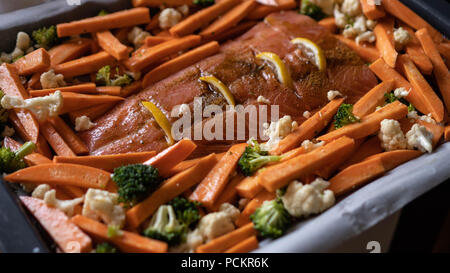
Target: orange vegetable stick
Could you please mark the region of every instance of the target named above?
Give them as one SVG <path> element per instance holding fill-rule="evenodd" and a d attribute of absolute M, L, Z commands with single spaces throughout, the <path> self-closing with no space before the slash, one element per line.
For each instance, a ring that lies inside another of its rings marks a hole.
<path fill-rule="evenodd" d="M 27 90 L 42 89 L 41 83 L 40 82 L 40 78 L 42 74 L 43 73 L 38 72 L 38 73 L 33 74 L 28 81 L 26 86 Z"/>
<path fill-rule="evenodd" d="M 109 172 L 113 172 L 115 168 L 126 165 L 142 163 L 153 157 L 156 153 L 154 150 L 149 152 L 141 152 L 121 154 L 108 155 L 92 156 L 79 156 L 75 157 L 57 156 L 53 158 L 53 163 L 67 163 L 88 166 L 104 170 Z"/>
<path fill-rule="evenodd" d="M 225 251 L 225 253 L 247 253 L 258 248 L 259 247 L 259 243 L 256 236 L 252 236 L 240 242 L 234 246 Z"/>
<path fill-rule="evenodd" d="M 56 130 L 51 123 L 47 122 L 46 122 L 40 125 L 40 127 L 42 135 L 43 135 L 53 149 L 57 155 L 64 156 L 77 156 L 74 152 L 70 147 L 64 140 L 62 137 Z"/>
<path fill-rule="evenodd" d="M 218 34 L 207 38 L 206 37 L 202 39 L 202 42 L 206 42 L 209 41 L 214 40 L 221 43 L 234 38 L 240 35 L 241 35 L 257 24 L 257 21 L 244 21 L 235 26 L 223 32 Z"/>
<path fill-rule="evenodd" d="M 339 156 L 349 150 L 353 150 L 355 144 L 354 140 L 347 137 L 341 137 L 329 143 L 306 154 L 298 156 L 287 161 L 266 168 L 263 175 L 260 177 L 259 182 L 268 191 L 272 192 L 286 185 L 291 181 L 310 174 L 330 164 L 336 156 Z"/>
<path fill-rule="evenodd" d="M 19 97 L 23 99 L 29 98 L 29 95 L 21 83 L 18 73 L 14 66 L 9 64 L 4 63 L 0 67 L 0 88 L 6 95 Z M 39 124 L 36 118 L 29 111 L 22 109 L 15 109 L 14 111 L 17 117 L 24 129 L 27 135 L 29 140 L 36 143 L 39 135 Z"/>
<path fill-rule="evenodd" d="M 221 33 L 230 28 L 238 24 L 251 10 L 257 6 L 256 0 L 246 0 L 237 5 L 227 12 L 222 16 L 215 21 L 200 32 L 201 36 L 206 38 L 213 37 L 217 34 Z"/>
<path fill-rule="evenodd" d="M 204 178 L 217 162 L 215 154 L 211 154 L 203 159 L 196 165 L 174 176 L 162 183 L 160 187 L 152 194 L 144 200 L 133 207 L 126 213 L 128 225 L 134 228 L 139 226 L 157 210 L 159 206 L 168 202 L 200 182 Z"/>
<path fill-rule="evenodd" d="M 33 97 L 39 97 L 46 96 L 55 92 L 58 90 L 62 92 L 83 93 L 89 94 L 93 94 L 96 93 L 96 87 L 95 83 L 85 83 L 81 84 L 63 87 L 46 89 L 36 90 L 30 90 L 29 92 L 32 98 Z"/>
<path fill-rule="evenodd" d="M 124 100 L 124 98 L 116 96 L 100 95 L 92 95 L 84 94 L 69 92 L 63 92 L 62 94 L 64 102 L 62 108 L 58 114 L 63 114 L 68 113 L 96 105 L 115 103 L 119 102 Z"/>
<path fill-rule="evenodd" d="M 39 153 L 32 153 L 24 157 L 24 160 L 27 165 L 30 166 L 42 164 L 47 164 L 52 163 L 52 161 L 46 157 Z M 10 150 L 14 152 L 21 148 L 21 144 L 9 137 L 5 137 L 3 141 L 3 145 L 5 148 L 9 148 Z"/>
<path fill-rule="evenodd" d="M 128 58 L 128 50 L 127 46 L 123 45 L 109 30 L 104 30 L 106 31 L 97 32 L 96 34 L 97 40 L 101 48 L 110 54 L 116 59 L 119 60 L 123 60 L 127 58 Z"/>
<path fill-rule="evenodd" d="M 376 61 L 372 63 L 369 67 L 382 81 L 394 80 L 395 88 L 399 88 L 402 87 L 411 92 L 409 94 L 406 98 L 411 104 L 413 104 L 416 109 L 423 113 L 429 113 L 429 111 L 421 96 L 421 94 L 417 92 L 407 80 L 397 71 L 386 64 L 381 58 Z"/>
<path fill-rule="evenodd" d="M 253 222 L 248 224 L 228 233 L 214 239 L 204 244 L 197 247 L 196 250 L 197 253 L 221 253 L 248 238 L 252 236 L 257 236 L 257 231 L 253 227 Z"/>
<path fill-rule="evenodd" d="M 439 142 L 444 134 L 445 129 L 444 126 L 437 124 L 430 123 L 420 120 L 416 122 L 426 127 L 428 131 L 430 131 L 433 135 L 433 147 L 436 147 Z"/>
<path fill-rule="evenodd" d="M 385 94 L 389 92 L 394 89 L 394 81 L 390 80 L 391 81 L 384 81 L 372 89 L 368 92 L 355 103 L 353 109 L 353 114 L 361 118 L 365 116 L 374 112 L 378 106 L 383 106 L 385 101 Z"/>
<path fill-rule="evenodd" d="M 134 7 L 159 7 L 162 5 L 171 7 L 175 7 L 185 5 L 193 6 L 193 1 L 189 0 L 132 0 L 132 3 Z"/>
<path fill-rule="evenodd" d="M 213 20 L 217 18 L 241 2 L 240 0 L 224 0 L 209 7 L 203 9 L 191 15 L 174 26 L 169 29 L 170 35 L 181 37 L 193 33 L 197 30 L 206 25 Z"/>
<path fill-rule="evenodd" d="M 60 117 L 54 117 L 49 119 L 49 121 L 64 140 L 73 151 L 76 155 L 88 154 L 90 152 L 89 151 L 86 145 Z"/>
<path fill-rule="evenodd" d="M 99 94 L 114 96 L 121 96 L 122 94 L 122 87 L 120 86 L 99 86 L 97 87 L 96 88 L 96 92 Z"/>
<path fill-rule="evenodd" d="M 419 30 L 417 29 L 426 28 L 436 42 L 441 42 L 443 38 L 442 34 L 441 34 L 434 28 L 429 24 L 422 18 L 406 6 L 397 0 L 382 0 L 382 4 L 385 10 L 393 16 L 399 19 L 407 24 L 414 29 Z"/>
<path fill-rule="evenodd" d="M 108 237 L 108 227 L 100 222 L 96 221 L 81 215 L 77 215 L 73 217 L 72 216 L 71 221 L 81 229 L 92 237 L 97 238 L 103 241 L 107 241 L 113 244 L 119 248 L 122 252 L 137 253 L 163 253 L 167 252 L 168 248 L 167 243 L 160 241 L 141 236 L 136 233 L 127 231 L 123 231 L 121 236 Z"/>
<path fill-rule="evenodd" d="M 385 16 L 386 14 L 383 7 L 380 5 L 376 5 L 375 0 L 360 0 L 360 1 L 364 15 L 369 19 L 372 20 L 376 20 Z"/>
<path fill-rule="evenodd" d="M 273 6 L 259 5 L 255 8 L 247 15 L 246 19 L 253 20 L 258 20 L 263 18 L 270 14 L 270 13 L 282 10 L 289 10 L 294 8 L 297 7 L 297 2 L 292 0 L 277 0 L 278 6 Z"/>
<path fill-rule="evenodd" d="M 91 39 L 81 38 L 77 39 L 74 39 L 59 45 L 52 47 L 48 52 L 50 56 L 51 67 L 78 58 L 82 56 L 90 50 L 93 42 Z"/>
<path fill-rule="evenodd" d="M 190 168 L 195 165 L 199 162 L 206 157 L 207 156 L 188 160 L 186 160 L 181 162 L 172 168 L 168 173 L 168 177 L 170 177 L 185 170 Z M 219 153 L 221 154 L 216 154 L 216 158 L 218 162 L 221 158 L 222 158 L 225 153 Z"/>
<path fill-rule="evenodd" d="M 440 99 L 414 64 L 411 60 L 407 55 L 400 55 L 400 63 L 404 73 L 416 92 L 422 97 L 422 101 L 426 104 L 428 111 L 423 113 L 425 114 L 431 113 L 434 119 L 438 122 L 442 122 L 444 118 L 444 105 Z"/>
<path fill-rule="evenodd" d="M 195 46 L 199 44 L 201 40 L 200 36 L 196 35 L 190 35 L 180 38 L 176 39 L 172 39 L 168 41 L 152 47 L 148 47 L 144 46 L 139 49 L 127 60 L 124 63 L 125 66 L 132 71 L 138 71 L 158 62 L 171 55 L 190 48 Z"/>
<path fill-rule="evenodd" d="M 35 50 L 14 62 L 13 64 L 17 70 L 19 75 L 30 75 L 34 73 L 46 71 L 50 66 L 50 57 L 47 51 L 43 48 L 38 48 L 40 49 Z"/>
<path fill-rule="evenodd" d="M 433 66 L 430 60 L 423 50 L 421 45 L 414 32 L 411 28 L 404 24 L 402 25 L 401 25 L 404 29 L 408 31 L 408 32 L 412 38 L 412 40 L 407 44 L 405 48 L 408 55 L 411 59 L 416 65 L 423 74 L 429 75 L 431 74 L 433 70 Z"/>
<path fill-rule="evenodd" d="M 433 68 L 435 78 L 438 84 L 441 94 L 444 99 L 447 111 L 450 111 L 450 73 L 431 38 L 429 30 L 425 29 L 421 29 L 416 32 L 416 36 L 420 42 L 425 53 L 430 59 L 433 65 L 434 69 Z"/>
<path fill-rule="evenodd" d="M 196 188 L 194 192 L 191 194 L 190 199 L 196 201 L 200 202 L 203 206 L 207 207 L 211 207 L 218 198 L 225 188 L 228 183 L 231 174 L 236 170 L 237 164 L 239 159 L 243 153 L 247 145 L 246 142 L 242 144 L 237 144 L 232 146 L 213 169 L 203 180 Z"/>
<path fill-rule="evenodd" d="M 81 165 L 61 163 L 53 163 L 49 164 L 43 164 L 30 167 L 17 171 L 4 177 L 6 181 L 14 183 L 48 184 L 53 185 L 74 186 L 84 188 L 88 188 L 105 189 L 109 183 L 113 183 L 110 177 L 111 173 L 98 169 Z"/>
<path fill-rule="evenodd" d="M 328 17 L 323 19 L 318 22 L 319 24 L 325 27 L 332 33 L 336 33 L 337 31 L 337 26 L 334 17 Z"/>
<path fill-rule="evenodd" d="M 381 160 L 386 171 L 389 171 L 406 162 L 416 158 L 422 155 L 423 153 L 419 151 L 411 150 L 394 150 L 396 151 L 391 151 L 377 154 L 369 157 L 364 160 L 364 161 L 368 161 L 376 159 L 380 159 Z"/>
<path fill-rule="evenodd" d="M 305 140 L 311 139 L 325 128 L 332 119 L 345 99 L 341 98 L 333 100 L 316 113 L 310 118 L 304 122 L 296 129 L 290 134 L 280 141 L 270 152 L 272 154 L 279 155 L 284 153 L 298 146 Z"/>
<path fill-rule="evenodd" d="M 357 53 L 364 61 L 369 62 L 373 62 L 380 58 L 380 53 L 376 47 L 370 44 L 366 44 L 366 43 L 359 45 L 353 40 L 347 38 L 342 35 L 335 35 L 336 38 L 346 45 L 351 49 Z"/>
<path fill-rule="evenodd" d="M 80 230 L 77 226 L 73 224 L 65 214 L 59 209 L 47 206 L 43 200 L 25 196 L 21 196 L 20 198 L 25 207 L 30 211 L 44 228 L 50 235 L 62 251 L 67 253 L 84 252 L 90 252 L 92 249 L 92 242 L 90 238 Z"/>
<path fill-rule="evenodd" d="M 217 42 L 213 41 L 185 53 L 159 66 L 152 70 L 144 76 L 142 84 L 144 88 L 165 78 L 189 66 L 194 64 L 203 59 L 216 53 L 220 50 L 220 46 Z"/>
<path fill-rule="evenodd" d="M 119 28 L 143 24 L 150 23 L 150 17 L 149 8 L 135 8 L 127 10 L 124 10 L 102 16 L 97 16 L 67 23 L 57 24 L 57 31 L 58 37 L 63 37 L 76 35 L 86 33 L 98 32 L 103 30 Z"/>
<path fill-rule="evenodd" d="M 445 141 L 450 141 L 450 125 L 448 125 L 445 127 L 445 131 L 444 136 Z"/>
<path fill-rule="evenodd" d="M 142 82 L 140 79 L 139 81 L 135 81 L 131 83 L 132 84 L 126 86 L 122 88 L 121 92 L 121 96 L 123 97 L 127 97 L 136 93 L 141 90 L 142 90 Z"/>
<path fill-rule="evenodd" d="M 90 118 L 92 120 L 94 120 L 102 115 L 112 108 L 113 108 L 116 103 L 104 103 L 106 104 L 101 104 L 85 108 L 68 113 L 70 119 L 73 124 L 75 124 L 75 121 L 77 117 L 86 116 Z"/>
<path fill-rule="evenodd" d="M 442 57 L 446 59 L 447 61 L 450 60 L 450 43 L 441 43 L 436 45 L 438 50 Z"/>
<path fill-rule="evenodd" d="M 339 173 L 330 180 L 330 185 L 328 189 L 333 191 L 336 196 L 340 196 L 360 187 L 376 178 L 384 174 L 386 170 L 381 159 L 379 158 L 374 158 L 374 159 L 365 161 L 348 167 Z"/>
<path fill-rule="evenodd" d="M 350 137 L 356 139 L 360 139 L 375 133 L 380 129 L 380 123 L 385 119 L 394 119 L 398 120 L 406 116 L 408 112 L 407 106 L 398 101 L 396 101 L 385 106 L 379 110 L 367 116 L 362 118 L 360 122 L 351 124 L 338 129 L 327 134 L 319 137 L 318 140 L 328 142 L 334 139 L 337 139 L 344 136 Z"/>
<path fill-rule="evenodd" d="M 150 47 L 153 46 L 160 44 L 164 42 L 166 42 L 170 40 L 174 39 L 174 37 L 170 37 L 156 36 L 148 36 L 145 40 L 145 44 Z"/>
<path fill-rule="evenodd" d="M 346 168 L 351 165 L 362 162 L 365 159 L 370 156 L 384 152 L 383 151 L 378 136 L 373 136 L 362 144 L 351 157 L 343 165 L 338 168 L 342 170 Z"/>
<path fill-rule="evenodd" d="M 242 181 L 244 177 L 240 175 L 236 175 L 236 176 L 232 178 L 223 191 L 223 192 L 218 198 L 214 204 L 210 209 L 212 211 L 217 211 L 219 210 L 221 205 L 225 203 L 232 203 L 236 200 L 237 196 L 236 186 Z"/>
<path fill-rule="evenodd" d="M 376 46 L 382 57 L 385 61 L 390 67 L 395 68 L 397 58 L 398 54 L 395 48 L 393 40 L 394 24 L 394 20 L 391 18 L 386 18 L 378 23 L 375 27 L 373 31 L 376 37 Z"/>
<path fill-rule="evenodd" d="M 143 163 L 143 164 L 150 165 L 158 169 L 159 173 L 162 177 L 167 177 L 167 176 L 171 169 L 179 163 L 186 159 L 196 148 L 196 144 L 192 141 L 187 139 L 182 139 L 175 144 L 167 148 L 163 151 L 159 153 L 155 156 Z"/>
<path fill-rule="evenodd" d="M 107 65 L 113 65 L 115 62 L 115 58 L 108 53 L 104 51 L 100 51 L 100 52 L 87 56 L 56 65 L 55 64 L 54 69 L 55 73 L 59 74 L 63 74 L 65 78 L 70 78 L 82 75 L 84 75 L 96 72 L 101 68 Z"/>
<path fill-rule="evenodd" d="M 268 201 L 273 200 L 276 196 L 276 194 L 272 192 L 268 192 L 265 190 L 263 190 L 259 193 L 249 202 L 241 213 L 236 221 L 236 226 L 241 227 L 251 222 L 250 217 L 256 210 L 258 208 L 262 205 L 264 201 Z"/>

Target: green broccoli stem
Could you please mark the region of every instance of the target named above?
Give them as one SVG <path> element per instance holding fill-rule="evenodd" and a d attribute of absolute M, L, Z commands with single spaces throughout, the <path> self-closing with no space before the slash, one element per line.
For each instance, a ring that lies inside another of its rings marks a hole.
<path fill-rule="evenodd" d="M 26 142 L 15 152 L 15 156 L 20 159 L 22 159 L 26 156 L 30 154 L 35 150 L 36 146 L 33 142 Z"/>
<path fill-rule="evenodd" d="M 281 156 L 261 156 L 259 157 L 254 159 L 250 161 L 250 164 L 253 165 L 255 170 L 258 169 L 264 165 L 269 163 L 272 162 L 280 161 L 281 160 Z"/>

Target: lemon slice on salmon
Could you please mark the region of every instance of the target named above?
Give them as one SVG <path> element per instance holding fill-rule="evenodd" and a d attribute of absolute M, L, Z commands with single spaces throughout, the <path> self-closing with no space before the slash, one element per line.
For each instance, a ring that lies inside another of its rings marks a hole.
<path fill-rule="evenodd" d="M 230 91 L 228 87 L 222 82 L 214 76 L 203 76 L 198 79 L 204 82 L 208 83 L 215 87 L 225 98 L 228 104 L 233 106 L 234 108 L 235 104 L 235 100 L 233 95 Z"/>
<path fill-rule="evenodd" d="M 278 55 L 274 53 L 270 52 L 262 52 L 257 55 L 256 54 L 256 58 L 264 60 L 269 62 L 275 67 L 278 79 L 280 82 L 290 88 L 293 88 L 293 84 L 292 79 L 284 63 Z"/>
<path fill-rule="evenodd" d="M 325 56 L 323 51 L 317 44 L 310 40 L 306 38 L 296 38 L 292 40 L 291 39 L 291 43 L 298 45 L 299 45 L 303 48 L 303 52 L 307 55 L 308 58 L 312 59 L 313 63 L 318 67 L 319 71 L 325 71 L 327 65 Z"/>
<path fill-rule="evenodd" d="M 172 131 L 171 133 L 172 126 L 168 119 L 167 118 L 163 113 L 154 103 L 147 101 L 143 101 L 141 102 L 144 107 L 149 110 L 160 127 L 162 128 L 166 135 L 166 139 L 169 146 L 173 145 L 174 144 L 174 140 L 172 136 Z"/>

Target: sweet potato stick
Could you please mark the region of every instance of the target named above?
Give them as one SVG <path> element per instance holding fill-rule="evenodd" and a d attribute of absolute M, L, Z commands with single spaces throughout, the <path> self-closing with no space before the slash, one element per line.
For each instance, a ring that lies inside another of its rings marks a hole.
<path fill-rule="evenodd" d="M 289 10 L 295 8 L 297 5 L 296 1 L 290 0 L 277 0 L 278 4 L 278 6 L 273 6 L 259 5 L 255 8 L 247 15 L 246 19 L 253 20 L 258 20 L 263 18 L 270 14 L 270 13 L 282 10 Z"/>
<path fill-rule="evenodd" d="M 174 39 L 174 37 L 170 37 L 154 36 L 148 36 L 145 40 L 145 45 L 148 45 L 146 46 L 151 47 L 168 41 Z"/>
<path fill-rule="evenodd" d="M 304 122 L 296 129 L 277 144 L 274 149 L 269 152 L 272 154 L 279 155 L 284 153 L 300 145 L 304 140 L 308 140 L 312 138 L 326 127 L 338 110 L 345 99 L 342 98 L 333 100 L 316 113 L 310 118 Z"/>
<path fill-rule="evenodd" d="M 46 96 L 55 92 L 59 90 L 59 91 L 64 92 L 83 93 L 88 94 L 95 94 L 96 92 L 96 87 L 95 83 L 85 83 L 81 84 L 69 86 L 56 88 L 45 89 L 35 90 L 30 90 L 29 92 L 32 98 L 33 97 L 39 97 Z"/>
<path fill-rule="evenodd" d="M 218 198 L 228 183 L 230 176 L 236 169 L 238 161 L 241 156 L 246 148 L 247 144 L 243 143 L 244 144 L 237 144 L 232 146 L 213 169 L 203 180 L 196 188 L 194 192 L 191 194 L 190 199 L 199 202 L 203 205 L 207 207 L 211 207 Z"/>
<path fill-rule="evenodd" d="M 380 5 L 376 5 L 375 0 L 360 0 L 361 6 L 364 14 L 368 19 L 372 20 L 376 20 L 385 16 L 386 14 L 383 7 Z"/>
<path fill-rule="evenodd" d="M 57 156 L 53 158 L 53 163 L 66 163 L 82 165 L 88 166 L 96 168 L 102 169 L 109 172 L 113 172 L 115 168 L 126 165 L 142 163 L 154 156 L 157 152 L 152 151 L 148 152 L 143 152 L 120 154 L 109 155 L 89 156 L 79 156 L 75 157 Z"/>
<path fill-rule="evenodd" d="M 246 0 L 236 6 L 230 10 L 221 17 L 215 21 L 210 25 L 200 32 L 200 35 L 205 38 L 212 37 L 223 32 L 228 29 L 238 24 L 238 22 L 242 20 L 253 8 L 257 6 L 256 2 L 253 0 Z"/>
<path fill-rule="evenodd" d="M 194 64 L 203 59 L 218 52 L 220 48 L 219 44 L 214 41 L 194 49 L 183 54 L 157 67 L 145 75 L 143 81 L 142 85 L 144 88 L 165 78 L 189 66 Z"/>
<path fill-rule="evenodd" d="M 311 174 L 325 166 L 337 156 L 338 156 L 346 151 L 353 149 L 355 144 L 354 140 L 344 136 L 333 141 L 304 155 L 301 155 L 287 161 L 266 168 L 264 175 L 260 177 L 259 183 L 268 191 L 273 192 L 286 185 L 293 180 Z"/>
<path fill-rule="evenodd" d="M 384 81 L 372 89 L 368 92 L 355 103 L 353 109 L 353 114 L 361 118 L 369 114 L 374 112 L 378 106 L 383 106 L 385 101 L 385 94 L 390 92 L 394 87 L 394 81 Z"/>
<path fill-rule="evenodd" d="M 423 74 L 429 75 L 432 73 L 433 69 L 433 65 L 428 57 L 423 50 L 421 45 L 414 32 L 410 27 L 403 24 L 404 25 L 400 25 L 406 30 L 407 30 L 410 35 L 411 38 L 412 36 L 412 41 L 409 42 L 406 46 L 406 52 L 411 59 L 416 65 Z"/>
<path fill-rule="evenodd" d="M 165 58 L 179 52 L 190 48 L 195 46 L 199 44 L 201 40 L 200 36 L 196 35 L 190 35 L 177 39 L 172 39 L 168 41 L 153 47 L 144 47 L 134 52 L 132 56 L 127 60 L 124 63 L 127 68 L 133 71 L 139 71 L 153 64 L 157 63 L 161 61 Z"/>
<path fill-rule="evenodd" d="M 70 219 L 75 224 L 81 229 L 88 234 L 103 241 L 107 241 L 110 242 L 119 248 L 122 252 L 135 253 L 162 253 L 167 252 L 168 248 L 167 243 L 160 241 L 141 236 L 133 232 L 123 231 L 121 236 L 115 236 L 111 238 L 108 234 L 108 227 L 100 222 L 96 221 L 81 215 L 77 215 Z"/>
<path fill-rule="evenodd" d="M 113 96 L 121 96 L 122 94 L 122 87 L 120 86 L 99 86 L 97 87 L 96 88 L 96 92 L 99 94 Z"/>
<path fill-rule="evenodd" d="M 163 5 L 166 6 L 171 7 L 175 7 L 185 5 L 193 6 L 193 1 L 189 0 L 132 0 L 132 3 L 134 7 L 158 7 L 158 8 Z"/>
<path fill-rule="evenodd" d="M 244 21 L 233 27 L 219 34 L 206 38 L 206 37 L 202 39 L 202 42 L 211 41 L 209 40 L 214 40 L 221 43 L 231 39 L 235 38 L 240 35 L 241 35 L 246 32 L 250 29 L 257 24 L 257 21 Z"/>
<path fill-rule="evenodd" d="M 434 75 L 439 87 L 441 94 L 444 99 L 447 111 L 450 111 L 450 73 L 431 38 L 428 29 L 421 29 L 415 33 L 420 42 L 425 53 L 430 59 L 433 64 L 434 70 L 433 68 Z"/>
<path fill-rule="evenodd" d="M 376 46 L 382 57 L 385 61 L 390 67 L 395 68 L 397 58 L 398 54 L 395 48 L 393 38 L 394 26 L 394 22 L 393 18 L 386 18 L 379 22 L 375 27 L 373 31 L 376 37 Z"/>
<path fill-rule="evenodd" d="M 232 8 L 240 3 L 240 0 L 224 0 L 211 6 L 201 10 L 188 17 L 169 29 L 170 34 L 181 37 L 193 33 L 197 30 L 206 25 L 213 20 L 221 15 L 225 13 Z"/>
<path fill-rule="evenodd" d="M 450 125 L 448 125 L 445 127 L 444 138 L 446 142 L 450 141 Z"/>
<path fill-rule="evenodd" d="M 62 94 L 64 102 L 61 110 L 60 108 L 59 114 L 63 114 L 68 113 L 92 106 L 97 105 L 113 103 L 116 103 L 124 100 L 124 98 L 116 96 L 100 95 L 93 95 L 83 94 L 68 92 L 63 92 Z"/>
<path fill-rule="evenodd" d="M 378 136 L 373 136 L 363 143 L 349 159 L 343 165 L 338 168 L 342 170 L 346 168 L 351 165 L 362 162 L 365 159 L 370 156 L 383 152 L 383 148 L 382 150 L 380 143 Z"/>
<path fill-rule="evenodd" d="M 27 76 L 39 72 L 43 72 L 47 70 L 50 66 L 50 57 L 48 53 L 44 48 L 40 48 L 30 53 L 19 59 L 13 63 L 17 70 L 19 75 Z"/>
<path fill-rule="evenodd" d="M 237 194 L 236 186 L 245 178 L 241 175 L 236 175 L 236 176 L 232 178 L 216 201 L 210 209 L 212 211 L 217 211 L 219 210 L 221 205 L 225 203 L 234 203 L 235 200 L 236 202 Z"/>
<path fill-rule="evenodd" d="M 75 124 L 75 121 L 77 117 L 86 116 L 90 118 L 92 120 L 94 120 L 102 115 L 112 108 L 113 108 L 116 103 L 112 102 L 114 103 L 109 103 L 101 104 L 85 108 L 68 113 L 70 119 L 73 124 Z"/>
<path fill-rule="evenodd" d="M 104 30 L 106 31 L 97 32 L 96 34 L 97 40 L 99 44 L 102 49 L 110 54 L 117 60 L 123 60 L 127 58 L 128 58 L 128 50 L 127 46 L 123 45 L 109 30 Z"/>
<path fill-rule="evenodd" d="M 256 209 L 260 207 L 264 201 L 268 201 L 272 200 L 276 198 L 276 194 L 272 192 L 269 192 L 265 190 L 263 190 L 255 196 L 245 207 L 243 211 L 241 213 L 236 221 L 236 226 L 241 227 L 251 222 L 250 217 L 256 210 Z"/>
<path fill-rule="evenodd" d="M 79 38 L 81 39 L 74 39 L 59 45 L 52 47 L 48 52 L 50 56 L 51 67 L 54 67 L 56 65 L 78 58 L 82 56 L 90 50 L 93 42 L 91 39 Z"/>
<path fill-rule="evenodd" d="M 366 158 L 364 161 L 367 161 L 375 159 L 379 159 L 381 160 L 386 171 L 392 170 L 393 169 L 402 164 L 418 157 L 422 155 L 423 153 L 419 151 L 411 150 L 394 150 L 396 151 L 391 151 L 377 154 Z"/>
<path fill-rule="evenodd" d="M 48 164 L 52 163 L 52 161 L 43 155 L 39 153 L 32 153 L 24 157 L 24 161 L 28 166 L 32 166 L 42 164 Z M 15 140 L 8 137 L 5 137 L 3 141 L 4 147 L 8 148 L 15 152 L 16 151 L 21 147 L 21 144 L 16 141 Z"/>
<path fill-rule="evenodd" d="M 49 119 L 49 121 L 64 140 L 76 155 L 81 155 L 90 153 L 86 145 L 65 122 L 66 121 L 62 120 L 58 115 L 58 117 L 54 117 Z"/>
<path fill-rule="evenodd" d="M 225 251 L 225 253 L 247 253 L 258 248 L 259 247 L 259 243 L 257 238 L 256 236 L 252 236 L 240 242 L 234 246 Z"/>
<path fill-rule="evenodd" d="M 373 62 L 380 58 L 380 53 L 376 47 L 372 45 L 368 44 L 364 44 L 358 45 L 354 40 L 350 39 L 347 38 L 342 35 L 336 35 L 334 36 L 338 39 L 359 55 L 364 61 L 369 62 Z"/>
<path fill-rule="evenodd" d="M 65 78 L 69 78 L 82 75 L 85 75 L 96 72 L 101 68 L 107 65 L 113 65 L 115 62 L 115 58 L 105 51 L 102 51 L 91 55 L 84 57 L 54 66 L 55 73 L 59 74 L 63 74 Z"/>
<path fill-rule="evenodd" d="M 74 152 L 61 136 L 56 130 L 51 123 L 47 122 L 46 122 L 40 125 L 40 127 L 42 135 L 43 135 L 53 149 L 57 155 L 64 156 L 77 156 Z"/>
<path fill-rule="evenodd" d="M 331 33 L 336 33 L 337 31 L 337 27 L 336 22 L 334 17 L 327 17 L 329 18 L 325 18 L 319 21 L 319 25 L 326 27 Z"/>
<path fill-rule="evenodd" d="M 98 16 L 84 19 L 82 20 L 59 24 L 57 26 L 57 31 L 58 37 L 63 37 L 76 35 L 86 33 L 98 32 L 103 30 L 119 28 L 143 24 L 150 23 L 150 13 L 148 8 L 141 7 L 127 10 L 120 11 L 102 16 Z"/>
<path fill-rule="evenodd" d="M 200 182 L 204 178 L 217 162 L 215 154 L 211 154 L 203 159 L 196 165 L 174 176 L 162 183 L 160 187 L 152 194 L 147 198 L 126 212 L 128 226 L 129 225 L 134 228 L 138 227 L 142 223 L 148 218 L 157 210 L 159 206 L 168 202 Z"/>
<path fill-rule="evenodd" d="M 248 223 L 250 224 L 245 225 L 231 232 L 214 239 L 204 244 L 197 247 L 196 250 L 197 253 L 221 253 L 232 247 L 237 244 L 252 236 L 257 236 L 257 231 L 253 227 L 253 223 Z"/>

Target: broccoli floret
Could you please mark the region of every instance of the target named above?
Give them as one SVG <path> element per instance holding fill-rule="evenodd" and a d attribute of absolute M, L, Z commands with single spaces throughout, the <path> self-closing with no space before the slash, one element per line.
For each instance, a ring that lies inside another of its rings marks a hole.
<path fill-rule="evenodd" d="M 199 211 L 199 209 L 200 203 L 196 202 L 192 202 L 182 197 L 177 197 L 168 203 L 168 205 L 172 206 L 175 213 L 178 221 L 183 224 L 187 227 L 191 227 L 194 224 L 198 222 L 198 221 L 201 217 Z"/>
<path fill-rule="evenodd" d="M 267 151 L 263 151 L 258 143 L 254 140 L 251 145 L 248 145 L 245 150 L 238 162 L 239 169 L 244 175 L 249 176 L 253 174 L 257 170 L 267 164 L 271 162 L 275 162 L 280 160 L 282 156 L 270 156 Z"/>
<path fill-rule="evenodd" d="M 35 144 L 31 142 L 27 142 L 22 145 L 20 149 L 13 153 L 9 148 L 0 148 L 0 173 L 11 173 L 26 167 L 26 163 L 22 160 L 25 156 L 33 152 L 35 148 Z"/>
<path fill-rule="evenodd" d="M 353 105 L 351 104 L 342 104 L 338 110 L 338 111 L 334 118 L 334 124 L 336 129 L 337 129 L 350 124 L 355 123 L 360 121 L 361 120 L 352 113 L 353 109 Z"/>
<path fill-rule="evenodd" d="M 291 222 L 291 219 L 289 214 L 285 208 L 282 202 L 279 198 L 269 201 L 265 201 L 250 217 L 254 225 L 254 228 L 259 231 L 260 235 L 265 238 L 277 238 L 284 234 Z"/>
<path fill-rule="evenodd" d="M 112 245 L 109 243 L 105 242 L 103 243 L 97 244 L 95 251 L 95 253 L 118 253 L 118 250 Z"/>
<path fill-rule="evenodd" d="M 385 99 L 385 104 L 389 104 L 395 102 L 395 101 L 399 101 L 404 104 L 408 106 L 408 111 L 411 112 L 416 110 L 414 106 L 405 99 L 404 98 L 400 98 L 396 97 L 393 91 L 388 93 L 387 93 L 384 95 Z"/>
<path fill-rule="evenodd" d="M 57 42 L 58 40 L 56 27 L 54 25 L 47 28 L 45 27 L 39 29 L 32 32 L 32 36 L 35 42 L 40 46 L 44 48 L 49 48 Z"/>
<path fill-rule="evenodd" d="M 195 5 L 204 6 L 209 6 L 214 4 L 215 2 L 215 0 L 193 0 L 193 2 Z"/>
<path fill-rule="evenodd" d="M 8 113 L 7 109 L 2 108 L 0 104 L 0 133 L 3 132 L 3 131 L 8 120 Z M 4 94 L 2 90 L 0 90 L 0 102 L 2 98 L 3 98 Z"/>
<path fill-rule="evenodd" d="M 318 21 L 328 16 L 322 11 L 322 10 L 320 7 L 312 3 L 308 0 L 303 0 L 301 4 L 300 12 L 301 14 L 309 16 L 314 19 Z"/>
<path fill-rule="evenodd" d="M 126 74 L 122 75 L 119 75 L 119 71 L 117 67 L 116 71 L 116 75 L 114 79 L 111 76 L 111 67 L 108 65 L 103 67 L 99 70 L 98 71 L 96 75 L 96 82 L 108 86 L 122 86 L 122 87 L 130 84 L 133 80 L 130 76 Z"/>
<path fill-rule="evenodd" d="M 97 16 L 102 16 L 107 15 L 110 13 L 108 12 L 107 11 L 102 9 L 98 14 Z"/>
<path fill-rule="evenodd" d="M 175 212 L 172 206 L 168 205 L 161 205 L 155 215 L 152 218 L 147 228 L 144 232 L 144 235 L 151 238 L 166 242 L 171 246 L 181 243 L 184 236 L 185 230 L 184 226 L 178 222 Z"/>
<path fill-rule="evenodd" d="M 116 183 L 118 187 L 119 201 L 131 206 L 145 198 L 159 186 L 162 180 L 159 175 L 158 169 L 152 166 L 140 164 L 133 164 L 116 168 L 112 176 L 112 180 Z"/>

